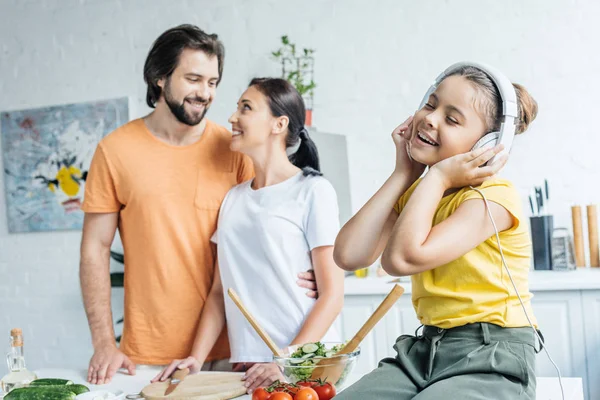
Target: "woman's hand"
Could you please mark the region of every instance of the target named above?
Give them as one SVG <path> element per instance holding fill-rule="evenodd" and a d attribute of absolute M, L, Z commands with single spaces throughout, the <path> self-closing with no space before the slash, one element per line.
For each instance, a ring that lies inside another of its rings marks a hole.
<path fill-rule="evenodd" d="M 257 363 L 250 367 L 247 371 L 243 378 L 248 393 L 252 393 L 256 389 L 260 387 L 268 386 L 277 380 L 284 381 L 285 379 L 280 368 L 274 363 Z"/>
<path fill-rule="evenodd" d="M 396 161 L 395 172 L 408 173 L 413 182 L 421 176 L 426 166 L 412 159 L 410 151 L 411 149 L 411 139 L 413 134 L 412 129 L 412 122 L 413 118 L 411 115 L 407 120 L 393 130 L 392 134 L 392 138 L 396 147 Z"/>
<path fill-rule="evenodd" d="M 152 382 L 163 381 L 169 378 L 173 374 L 176 369 L 180 369 L 189 368 L 191 373 L 196 373 L 200 371 L 202 367 L 202 364 L 196 360 L 197 359 L 191 356 L 185 359 L 177 359 L 172 361 L 170 365 L 165 368 L 156 376 L 150 381 Z"/>
<path fill-rule="evenodd" d="M 439 162 L 432 166 L 429 173 L 435 175 L 440 178 L 445 189 L 458 188 L 469 186 L 479 186 L 485 181 L 491 178 L 506 164 L 507 156 L 505 155 L 494 161 L 492 165 L 480 167 L 503 150 L 504 145 L 498 145 L 493 148 L 489 149 L 482 148 L 466 153 L 453 156 Z"/>

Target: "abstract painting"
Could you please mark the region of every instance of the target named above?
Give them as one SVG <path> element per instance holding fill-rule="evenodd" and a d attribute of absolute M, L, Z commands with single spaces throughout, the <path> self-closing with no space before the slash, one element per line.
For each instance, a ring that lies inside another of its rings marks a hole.
<path fill-rule="evenodd" d="M 108 100 L 6 112 L 2 112 L 0 122 L 2 153 L 4 168 L 4 177 L 9 233 L 82 229 L 83 213 L 80 208 L 82 203 L 88 169 L 98 142 L 107 134 L 128 121 L 128 98 Z"/>

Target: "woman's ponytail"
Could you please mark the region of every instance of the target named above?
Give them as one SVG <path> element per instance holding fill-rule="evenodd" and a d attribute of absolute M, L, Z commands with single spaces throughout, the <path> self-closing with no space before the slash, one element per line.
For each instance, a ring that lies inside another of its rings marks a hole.
<path fill-rule="evenodd" d="M 290 161 L 296 166 L 302 169 L 305 176 L 311 175 L 315 175 L 319 176 L 323 174 L 320 171 L 320 164 L 318 151 L 316 145 L 309 135 L 307 130 L 304 126 L 297 135 L 300 142 L 297 151 L 289 156 Z"/>

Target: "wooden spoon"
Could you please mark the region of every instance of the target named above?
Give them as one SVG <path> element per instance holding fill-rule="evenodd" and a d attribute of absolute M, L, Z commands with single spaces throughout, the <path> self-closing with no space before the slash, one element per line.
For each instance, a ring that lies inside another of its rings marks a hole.
<path fill-rule="evenodd" d="M 322 359 L 319 363 L 327 361 L 328 365 L 322 366 L 317 365 L 314 369 L 311 375 L 311 379 L 322 379 L 334 384 L 338 381 L 344 369 L 344 357 L 335 357 L 354 352 L 366 336 L 396 302 L 404 292 L 404 288 L 395 284 L 391 291 L 371 316 L 347 344 L 331 358 Z"/>
<path fill-rule="evenodd" d="M 277 346 L 264 329 L 260 326 L 256 320 L 250 313 L 243 304 L 240 299 L 236 292 L 232 288 L 228 288 L 228 295 L 240 310 L 245 317 L 268 347 L 269 347 L 275 356 L 280 357 L 284 357 L 283 353 Z"/>

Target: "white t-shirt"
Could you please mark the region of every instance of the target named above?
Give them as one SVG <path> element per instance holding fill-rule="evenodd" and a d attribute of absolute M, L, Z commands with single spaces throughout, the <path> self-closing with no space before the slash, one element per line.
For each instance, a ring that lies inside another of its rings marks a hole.
<path fill-rule="evenodd" d="M 228 193 L 221 206 L 217 230 L 212 240 L 217 243 L 219 265 L 225 296 L 225 306 L 231 353 L 231 362 L 272 362 L 272 353 L 258 335 L 226 293 L 229 288 L 233 288 L 249 311 L 273 340 L 279 348 L 286 348 L 297 335 L 316 300 L 306 296 L 306 289 L 297 286 L 297 274 L 313 268 L 310 251 L 316 247 L 333 245 L 339 230 L 339 214 L 335 190 L 327 180 L 319 176 L 306 176 L 300 173 L 278 184 L 255 190 L 251 188 L 252 180 L 233 187 Z M 340 341 L 337 332 L 331 327 L 322 341 Z"/>

